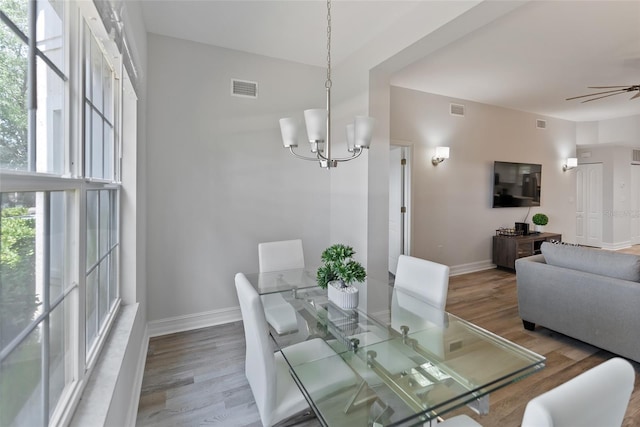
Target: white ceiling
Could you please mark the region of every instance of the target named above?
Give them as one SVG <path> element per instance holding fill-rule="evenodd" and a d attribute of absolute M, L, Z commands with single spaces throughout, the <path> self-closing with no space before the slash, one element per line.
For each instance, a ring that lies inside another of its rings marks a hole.
<path fill-rule="evenodd" d="M 325 1 L 315 0 L 233 0 L 229 1 L 211 0 L 144 0 L 142 4 L 145 24 L 148 32 L 174 37 L 316 66 L 326 67 L 327 6 Z M 389 0 L 379 1 L 361 0 L 357 1 L 333 0 L 331 9 L 332 21 L 332 62 L 337 64 L 359 49 L 381 32 L 415 8 L 421 1 Z"/>
<path fill-rule="evenodd" d="M 391 84 L 422 91 L 576 121 L 589 121 L 640 114 L 640 98 L 630 101 L 627 93 L 583 104 L 565 98 L 592 92 L 586 86 L 599 86 L 640 84 L 640 0 L 622 1 L 537 1 L 528 2 L 514 11 L 444 47 L 394 75 Z M 197 1 L 146 0 L 142 2 L 146 29 L 150 32 L 318 66 L 326 66 L 326 2 L 317 0 Z M 332 6 L 332 65 L 338 64 L 381 34 L 395 34 L 404 38 L 416 21 L 412 14 L 419 10 L 420 1 L 388 0 L 380 1 L 362 0 L 358 1 L 334 0 Z M 447 3 L 431 1 L 433 8 L 448 8 Z"/>

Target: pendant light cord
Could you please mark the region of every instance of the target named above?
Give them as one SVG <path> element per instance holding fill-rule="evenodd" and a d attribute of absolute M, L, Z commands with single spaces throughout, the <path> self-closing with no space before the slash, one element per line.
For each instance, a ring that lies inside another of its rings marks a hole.
<path fill-rule="evenodd" d="M 327 0 L 327 79 L 324 86 L 328 89 L 332 87 L 331 74 L 331 0 Z"/>

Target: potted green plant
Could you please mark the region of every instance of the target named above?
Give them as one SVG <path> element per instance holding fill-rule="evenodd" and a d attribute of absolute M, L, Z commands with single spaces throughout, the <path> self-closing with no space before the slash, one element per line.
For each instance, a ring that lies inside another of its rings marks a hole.
<path fill-rule="evenodd" d="M 548 216 L 542 213 L 537 213 L 533 215 L 532 220 L 535 226 L 535 230 L 541 232 L 548 223 Z"/>
<path fill-rule="evenodd" d="M 352 258 L 356 253 L 352 247 L 342 244 L 334 244 L 324 250 L 321 256 L 322 264 L 317 271 L 317 282 L 320 287 L 328 290 L 329 299 L 338 305 L 343 308 L 353 308 L 357 307 L 358 301 L 358 288 L 349 285 L 355 282 L 363 282 L 366 277 L 366 272 L 363 266 Z"/>

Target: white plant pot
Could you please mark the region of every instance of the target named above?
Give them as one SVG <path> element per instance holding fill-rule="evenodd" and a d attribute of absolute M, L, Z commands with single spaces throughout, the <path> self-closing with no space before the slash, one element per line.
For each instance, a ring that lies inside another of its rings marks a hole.
<path fill-rule="evenodd" d="M 539 225 L 535 224 L 537 225 L 534 225 L 534 230 L 537 232 L 544 232 L 544 230 L 545 226 Z"/>
<path fill-rule="evenodd" d="M 328 283 L 328 299 L 341 308 L 346 309 L 353 309 L 357 308 L 359 301 L 359 291 L 357 287 L 351 286 L 342 287 L 342 283 L 338 281 L 332 281 Z"/>

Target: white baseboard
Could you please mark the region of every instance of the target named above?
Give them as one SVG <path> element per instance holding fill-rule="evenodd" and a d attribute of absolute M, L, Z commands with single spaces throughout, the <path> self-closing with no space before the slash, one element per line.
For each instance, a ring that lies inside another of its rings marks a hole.
<path fill-rule="evenodd" d="M 464 264 L 453 266 L 450 267 L 450 276 L 455 276 L 475 272 L 487 270 L 492 269 L 497 267 L 493 264 L 491 260 L 482 261 Z"/>
<path fill-rule="evenodd" d="M 239 307 L 229 308 L 174 317 L 150 321 L 148 324 L 148 338 L 153 337 L 218 325 L 242 320 L 240 309 Z M 468 273 L 492 269 L 496 267 L 490 260 L 483 261 L 465 264 L 450 267 L 450 276 L 455 276 Z"/>
<path fill-rule="evenodd" d="M 144 375 L 144 371 L 146 363 L 146 358 L 148 350 L 149 339 L 148 326 L 145 324 L 145 329 L 137 363 L 132 395 L 132 399 L 126 420 L 126 426 L 135 427 L 136 423 L 142 384 Z"/>
<path fill-rule="evenodd" d="M 632 245 L 631 241 L 623 241 L 625 242 L 611 243 L 603 243 L 602 246 L 603 249 L 612 250 L 618 250 L 628 248 L 632 246 Z"/>
<path fill-rule="evenodd" d="M 174 317 L 157 320 L 152 321 L 148 323 L 148 336 L 153 337 L 191 330 L 233 322 L 242 320 L 240 309 L 239 307 L 229 308 Z"/>

